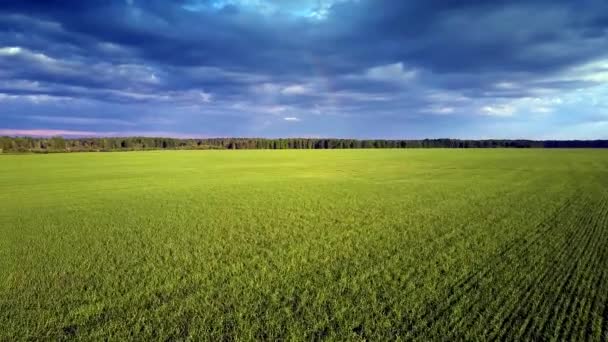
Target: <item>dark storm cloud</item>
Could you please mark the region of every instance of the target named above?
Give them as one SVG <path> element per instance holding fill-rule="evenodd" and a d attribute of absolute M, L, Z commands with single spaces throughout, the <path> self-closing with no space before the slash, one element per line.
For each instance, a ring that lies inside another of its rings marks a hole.
<path fill-rule="evenodd" d="M 207 113 L 251 112 L 263 123 L 275 116 L 298 116 L 328 114 L 367 117 L 373 126 L 374 115 L 386 115 L 395 119 L 423 115 L 481 111 L 491 115 L 508 114 L 510 104 L 505 101 L 552 95 L 603 84 L 603 77 L 590 77 L 602 71 L 600 66 L 573 74 L 572 69 L 606 57 L 608 50 L 608 2 L 599 0 L 567 1 L 337 1 L 283 1 L 260 1 L 255 6 L 239 1 L 63 1 L 0 1 L 0 92 L 5 100 L 34 99 L 38 95 L 61 99 L 84 99 L 112 104 L 167 104 L 201 106 L 200 110 Z M 320 121 L 317 128 L 332 131 Z"/>
<path fill-rule="evenodd" d="M 125 1 L 42 1 L 38 2 L 22 1 L 3 5 L 3 12 L 60 24 L 64 33 L 55 32 L 44 24 L 20 25 L 15 17 L 5 28 L 28 35 L 32 27 L 41 36 L 58 39 L 54 43 L 72 42 L 88 49 L 101 42 L 113 43 L 131 49 L 137 56 L 164 64 L 183 65 L 207 65 L 237 68 L 260 68 L 266 71 L 286 70 L 292 73 L 302 73 L 314 62 L 309 59 L 320 59 L 329 72 L 337 72 L 399 61 L 425 67 L 437 72 L 509 70 L 530 70 L 551 71 L 605 53 L 608 4 L 604 1 L 492 1 L 435 1 L 417 2 L 395 1 L 364 1 L 335 4 L 326 20 L 316 23 L 303 19 L 290 19 L 278 14 L 265 16 L 252 10 L 236 10 L 231 13 L 202 6 L 200 11 L 189 11 L 184 8 L 186 1 L 134 1 L 132 5 Z"/>

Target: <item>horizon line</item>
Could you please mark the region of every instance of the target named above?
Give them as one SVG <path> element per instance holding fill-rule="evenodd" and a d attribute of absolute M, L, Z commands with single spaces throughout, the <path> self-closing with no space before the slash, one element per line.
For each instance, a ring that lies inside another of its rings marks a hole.
<path fill-rule="evenodd" d="M 542 142 L 552 141 L 563 142 L 570 142 L 574 141 L 587 142 L 608 141 L 608 138 L 588 139 L 576 139 L 572 138 L 564 139 L 558 139 L 550 138 L 546 139 L 528 138 L 452 138 L 448 137 L 434 138 L 350 138 L 328 137 L 303 137 L 299 136 L 287 137 L 232 136 L 216 136 L 198 137 L 194 136 L 186 137 L 164 136 L 132 135 L 99 135 L 89 136 L 85 135 L 81 136 L 45 135 L 5 135 L 0 133 L 0 138 L 8 138 L 13 139 L 17 138 L 34 139 L 46 139 L 61 138 L 67 140 L 90 139 L 131 139 L 135 138 L 154 139 L 192 140 L 215 140 L 226 139 L 243 140 L 247 139 L 252 140 L 288 140 L 292 139 L 315 140 L 342 140 L 365 141 L 422 141 L 426 140 L 433 141 L 441 140 L 464 141 L 519 141 Z"/>

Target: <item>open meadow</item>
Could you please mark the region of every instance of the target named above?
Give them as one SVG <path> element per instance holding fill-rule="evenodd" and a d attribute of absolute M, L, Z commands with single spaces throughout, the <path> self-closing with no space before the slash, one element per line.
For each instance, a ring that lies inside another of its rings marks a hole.
<path fill-rule="evenodd" d="M 608 150 L 477 149 L 388 150 L 169 151 L 27 155 L 0 155 L 0 340 L 110 339 L 165 340 L 274 340 L 278 339 L 401 340 L 516 339 L 599 340 L 608 338 Z"/>

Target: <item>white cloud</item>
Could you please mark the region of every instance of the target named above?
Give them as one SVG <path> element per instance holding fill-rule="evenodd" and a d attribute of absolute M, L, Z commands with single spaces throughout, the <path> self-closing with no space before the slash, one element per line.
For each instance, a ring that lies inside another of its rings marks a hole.
<path fill-rule="evenodd" d="M 1 48 L 0 49 L 0 55 L 5 56 L 12 56 L 17 55 L 23 51 L 22 48 L 18 47 L 3 47 Z"/>
<path fill-rule="evenodd" d="M 588 81 L 599 83 L 608 83 L 608 71 L 596 71 L 598 72 L 591 73 L 582 77 L 583 80 Z"/>
<path fill-rule="evenodd" d="M 110 124 L 114 125 L 129 126 L 133 126 L 136 124 L 125 120 L 117 119 L 106 118 L 92 117 L 82 117 L 60 116 L 43 116 L 36 115 L 32 116 L 28 116 L 24 117 L 35 121 L 44 122 L 66 124 L 89 125 Z"/>
<path fill-rule="evenodd" d="M 518 112 L 525 112 L 545 114 L 552 113 L 554 112 L 556 108 L 560 106 L 563 102 L 562 98 L 558 97 L 525 97 L 523 98 L 517 99 L 510 102 L 510 106 L 514 108 Z"/>
<path fill-rule="evenodd" d="M 543 81 L 550 82 L 584 82 L 595 83 L 595 85 L 601 85 L 608 84 L 608 59 L 601 59 L 573 67 L 549 77 L 543 79 Z"/>
<path fill-rule="evenodd" d="M 89 78 L 98 81 L 104 81 L 108 83 L 118 83 L 132 89 L 140 85 L 147 86 L 157 86 L 162 83 L 158 71 L 149 66 L 141 64 L 123 64 L 97 63 L 87 64 L 81 61 L 70 61 L 51 57 L 45 54 L 20 47 L 2 47 L 0 50 L 0 58 L 4 58 L 9 59 L 9 63 L 14 63 L 10 59 L 16 58 L 30 67 L 41 73 L 64 76 L 69 75 L 85 79 Z M 9 75 L 13 70 L 9 68 Z"/>
<path fill-rule="evenodd" d="M 509 82 L 499 82 L 495 84 L 495 86 L 496 88 L 504 90 L 510 90 L 517 89 L 517 85 L 515 83 Z"/>
<path fill-rule="evenodd" d="M 63 136 L 97 136 L 106 135 L 106 133 L 87 131 L 62 130 L 42 129 L 28 129 L 24 130 L 20 129 L 0 129 L 0 135 L 11 136 L 31 136 L 40 137 Z"/>
<path fill-rule="evenodd" d="M 515 107 L 514 107 L 510 105 L 497 105 L 489 106 L 489 105 L 481 108 L 481 111 L 484 115 L 500 117 L 506 117 L 511 116 L 513 115 L 515 111 Z"/>
<path fill-rule="evenodd" d="M 14 90 L 40 91 L 47 88 L 41 88 L 40 82 L 36 81 L 25 80 L 17 79 L 13 79 L 11 80 L 4 80 L 0 81 L 0 87 L 6 88 Z"/>
<path fill-rule="evenodd" d="M 260 108 L 262 112 L 266 112 L 272 114 L 280 114 L 290 109 L 286 106 L 276 105 L 272 105 L 270 106 L 261 106 L 261 108 Z"/>
<path fill-rule="evenodd" d="M 538 107 L 531 108 L 531 111 L 538 113 L 549 113 L 553 112 L 553 108 L 540 106 Z"/>
<path fill-rule="evenodd" d="M 454 107 L 444 106 L 432 106 L 423 110 L 423 111 L 428 113 L 445 115 L 446 114 L 450 114 L 454 113 L 455 109 Z"/>
<path fill-rule="evenodd" d="M 46 102 L 57 101 L 68 101 L 74 99 L 68 96 L 61 96 L 42 94 L 24 94 L 26 95 L 21 94 L 17 95 L 13 94 L 0 93 L 0 101 L 20 101 L 25 100 L 37 104 Z"/>
<path fill-rule="evenodd" d="M 406 82 L 414 79 L 417 75 L 417 70 L 413 69 L 405 69 L 403 63 L 395 63 L 393 64 L 383 65 L 370 68 L 365 72 L 365 77 L 372 80 L 392 82 Z"/>
<path fill-rule="evenodd" d="M 209 3 L 189 2 L 181 7 L 187 10 L 195 12 L 203 11 L 209 9 L 220 10 L 226 6 L 231 5 L 237 5 L 238 7 L 247 11 L 253 11 L 261 14 L 270 16 L 283 15 L 287 14 L 296 17 L 301 17 L 313 20 L 324 20 L 330 15 L 331 9 L 334 4 L 351 1 L 355 2 L 360 0 L 216 0 Z"/>
<path fill-rule="evenodd" d="M 271 83 L 264 83 L 260 84 L 256 84 L 251 88 L 254 93 L 265 94 L 275 94 L 279 92 L 280 92 L 281 88 L 282 87 L 277 84 Z"/>
<path fill-rule="evenodd" d="M 298 84 L 295 84 L 284 87 L 281 91 L 281 93 L 285 95 L 301 95 L 310 93 L 311 91 L 310 87 L 304 85 Z"/>
<path fill-rule="evenodd" d="M 375 94 L 353 91 L 344 90 L 328 93 L 327 94 L 330 98 L 337 99 L 351 100 L 358 101 L 386 101 L 391 99 L 391 96 L 387 94 Z"/>
<path fill-rule="evenodd" d="M 339 3 L 347 2 L 353 0 L 318 0 L 315 2 L 317 3 L 313 2 L 316 6 L 309 10 L 308 17 L 313 19 L 322 20 L 327 18 L 333 5 Z M 359 0 L 354 0 L 357 1 Z"/>
<path fill-rule="evenodd" d="M 283 85 L 276 83 L 264 82 L 266 83 L 256 84 L 251 88 L 254 93 L 266 95 L 274 95 L 272 96 L 281 95 L 301 95 L 308 94 L 312 92 L 312 87 L 309 85 L 301 84 L 297 84 Z"/>
<path fill-rule="evenodd" d="M 429 101 L 438 102 L 458 102 L 458 103 L 471 101 L 471 98 L 464 96 L 460 93 L 447 91 L 436 91 L 434 90 L 427 93 L 426 97 Z"/>
<path fill-rule="evenodd" d="M 126 48 L 124 48 L 121 46 L 117 44 L 109 42 L 101 42 L 97 44 L 98 48 L 107 53 L 123 53 L 127 52 Z"/>
<path fill-rule="evenodd" d="M 42 53 L 34 52 L 30 50 L 21 47 L 15 46 L 10 47 L 4 47 L 0 48 L 0 56 L 5 56 L 9 57 L 16 56 L 23 58 L 30 61 L 34 61 L 44 65 L 48 67 L 53 67 L 57 66 L 58 62 L 57 60 L 46 55 Z"/>
<path fill-rule="evenodd" d="M 299 118 L 295 117 L 284 117 L 283 119 L 286 121 L 290 121 L 295 122 L 302 121 Z"/>
<path fill-rule="evenodd" d="M 212 98 L 212 94 L 201 91 L 200 93 L 199 91 L 199 96 L 202 102 L 207 103 L 211 102 Z"/>

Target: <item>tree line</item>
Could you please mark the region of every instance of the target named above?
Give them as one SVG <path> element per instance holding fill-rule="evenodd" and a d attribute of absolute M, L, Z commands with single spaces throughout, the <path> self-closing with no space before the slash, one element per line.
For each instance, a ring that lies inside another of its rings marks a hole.
<path fill-rule="evenodd" d="M 188 139 L 141 137 L 74 138 L 68 139 L 61 137 L 42 138 L 28 137 L 11 137 L 5 136 L 0 138 L 0 152 L 6 153 L 27 152 L 31 153 L 113 151 L 152 150 L 195 149 L 205 150 L 210 149 L 348 149 L 371 148 L 608 148 L 608 140 L 503 140 L 499 139 L 477 140 L 445 139 L 399 140 L 389 140 L 379 139 L 373 140 L 298 138 L 268 139 L 264 138 L 222 138 Z"/>

